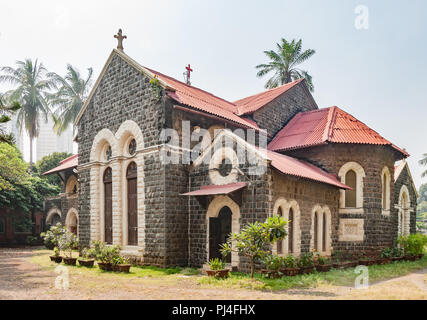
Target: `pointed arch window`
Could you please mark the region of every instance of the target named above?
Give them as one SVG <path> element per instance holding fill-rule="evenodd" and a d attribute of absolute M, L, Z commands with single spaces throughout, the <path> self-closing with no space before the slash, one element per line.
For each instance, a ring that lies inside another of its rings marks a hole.
<path fill-rule="evenodd" d="M 108 244 L 112 244 L 112 233 L 113 235 L 112 229 L 113 225 L 112 216 L 112 170 L 109 166 L 105 171 L 103 176 L 104 192 L 104 241 Z"/>

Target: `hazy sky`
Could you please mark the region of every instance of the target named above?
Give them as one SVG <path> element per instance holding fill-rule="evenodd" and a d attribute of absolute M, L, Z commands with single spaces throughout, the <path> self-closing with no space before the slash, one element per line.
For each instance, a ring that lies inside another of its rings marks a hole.
<path fill-rule="evenodd" d="M 142 64 L 180 79 L 188 62 L 193 67 L 192 84 L 231 101 L 262 91 L 266 79 L 257 79 L 254 66 L 267 61 L 262 51 L 274 48 L 281 37 L 303 39 L 303 46 L 318 51 L 302 68 L 312 73 L 315 89 L 314 96 L 320 107 L 338 106 L 350 113 L 411 154 L 408 160 L 417 188 L 422 181 L 420 176 L 423 169 L 417 162 L 427 150 L 425 135 L 427 128 L 427 78 L 425 74 L 427 69 L 427 1 L 314 1 L 251 1 L 247 0 L 209 1 L 132 1 L 128 0 L 116 1 L 28 1 L 1 1 L 0 40 L 0 65 L 12 65 L 18 60 L 39 58 L 50 71 L 64 74 L 66 64 L 70 63 L 85 73 L 87 67 L 93 67 L 97 77 L 116 41 L 113 37 L 120 26 L 128 37 L 124 42 L 125 52 Z M 357 29 L 354 24 L 358 14 L 354 11 L 361 4 L 369 9 L 369 29 Z M 4 84 L 0 91 L 6 91 Z"/>

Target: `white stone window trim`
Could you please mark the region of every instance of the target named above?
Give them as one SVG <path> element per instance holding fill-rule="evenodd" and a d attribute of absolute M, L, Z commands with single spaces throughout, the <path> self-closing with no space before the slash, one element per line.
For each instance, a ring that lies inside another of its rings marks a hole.
<path fill-rule="evenodd" d="M 385 166 L 382 171 L 381 173 L 382 189 L 381 198 L 382 214 L 388 216 L 390 216 L 391 193 L 391 185 L 390 187 L 391 181 L 391 177 L 390 172 L 387 166 Z M 384 208 L 383 206 L 384 187 L 385 188 L 386 196 L 386 204 Z M 384 175 L 386 179 L 386 181 L 384 181 L 384 180 Z"/>
<path fill-rule="evenodd" d="M 210 254 L 209 249 L 209 218 L 217 218 L 222 208 L 226 206 L 231 210 L 232 214 L 231 233 L 236 233 L 240 232 L 240 208 L 237 203 L 227 196 L 223 195 L 215 197 L 210 203 L 207 210 L 206 217 L 206 254 L 207 252 L 206 259 L 207 263 L 209 262 L 209 258 Z M 237 252 L 233 251 L 231 254 L 231 263 L 232 267 L 238 267 L 240 259 Z M 236 248 L 235 247 L 235 242 L 232 242 L 232 247 Z"/>
<path fill-rule="evenodd" d="M 349 208 L 345 207 L 345 190 L 340 189 L 339 210 L 339 214 L 360 214 L 364 213 L 363 202 L 364 197 L 363 193 L 364 185 L 365 172 L 362 166 L 356 162 L 348 162 L 342 166 L 339 171 L 338 175 L 341 182 L 345 184 L 346 175 L 349 170 L 353 170 L 356 174 L 356 208 Z"/>
<path fill-rule="evenodd" d="M 411 213 L 415 211 L 414 210 L 411 206 L 410 194 L 407 186 L 406 185 L 402 185 L 399 195 L 399 200 L 397 205 L 395 205 L 395 208 L 398 209 L 398 235 L 409 235 L 410 233 L 410 225 Z M 403 196 L 405 193 L 407 200 L 407 204 L 406 206 L 403 202 Z"/>
<path fill-rule="evenodd" d="M 326 218 L 326 232 L 327 232 L 326 236 L 325 247 L 323 251 L 318 251 L 319 254 L 323 256 L 330 256 L 332 252 L 332 215 L 330 210 L 328 206 L 322 206 L 318 204 L 313 207 L 311 214 L 311 226 L 310 230 L 311 236 L 310 246 L 310 250 L 314 249 L 314 219 L 316 212 L 318 215 L 317 224 L 317 248 L 323 247 L 323 222 Z"/>
<path fill-rule="evenodd" d="M 293 251 L 291 254 L 289 251 L 289 241 L 288 237 L 282 240 L 282 253 L 278 255 L 283 256 L 292 255 L 298 257 L 301 253 L 301 229 L 300 227 L 301 213 L 299 205 L 296 200 L 291 200 L 289 201 L 282 197 L 281 197 L 276 200 L 273 210 L 273 215 L 277 215 L 279 208 L 280 208 L 282 212 L 282 216 L 285 220 L 289 220 L 289 213 L 291 208 L 293 210 L 294 220 L 290 223 L 293 223 Z M 272 252 L 277 255 L 277 242 L 272 247 Z M 287 225 L 286 230 L 289 231 L 289 225 Z"/>
<path fill-rule="evenodd" d="M 364 219 L 346 219 L 342 218 L 340 220 L 338 232 L 338 241 L 343 242 L 363 242 L 365 234 L 364 229 Z M 350 224 L 354 225 L 354 223 L 357 227 L 356 234 L 346 234 L 345 231 L 345 226 L 346 224 Z"/>
<path fill-rule="evenodd" d="M 222 147 L 216 150 L 211 159 L 209 165 L 209 176 L 212 183 L 216 185 L 223 185 L 231 183 L 236 182 L 238 178 L 238 170 L 239 162 L 238 157 L 236 153 L 232 148 L 228 147 Z M 232 169 L 227 176 L 222 176 L 218 169 L 219 169 L 224 159 L 228 159 L 232 165 Z"/>

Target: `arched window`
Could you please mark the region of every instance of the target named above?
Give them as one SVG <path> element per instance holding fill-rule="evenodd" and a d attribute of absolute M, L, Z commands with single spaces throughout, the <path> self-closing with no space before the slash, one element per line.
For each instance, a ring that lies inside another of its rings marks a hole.
<path fill-rule="evenodd" d="M 345 214 L 354 213 L 361 214 L 359 213 L 364 213 L 363 194 L 364 190 L 364 185 L 363 180 L 365 176 L 364 170 L 358 163 L 354 162 L 348 162 L 341 167 L 338 174 L 340 178 L 341 182 L 345 184 L 351 188 L 350 190 L 340 190 L 340 202 L 339 213 Z"/>
<path fill-rule="evenodd" d="M 283 252 L 283 241 L 279 241 L 281 240 L 277 241 L 277 252 L 278 254 L 282 254 Z M 281 217 L 283 217 L 283 213 L 281 207 L 279 207 L 277 211 L 277 215 Z"/>
<path fill-rule="evenodd" d="M 328 234 L 327 225 L 327 217 L 325 213 L 323 214 L 322 225 L 322 246 L 321 250 L 322 252 L 327 250 L 327 238 Z"/>
<path fill-rule="evenodd" d="M 356 194 L 357 190 L 356 175 L 355 171 L 351 170 L 349 170 L 346 174 L 345 179 L 347 187 L 348 186 L 352 188 L 352 190 L 346 190 L 345 193 L 345 207 L 348 208 L 355 208 L 356 206 Z"/>
<path fill-rule="evenodd" d="M 390 184 L 391 180 L 390 173 L 388 169 L 388 167 L 384 167 L 382 171 L 381 177 L 382 183 L 382 213 L 387 215 L 390 214 Z"/>
<path fill-rule="evenodd" d="M 399 202 L 398 206 L 399 210 L 398 215 L 398 234 L 401 235 L 408 235 L 410 232 L 410 223 L 411 207 L 408 188 L 404 185 L 403 185 L 400 192 L 399 198 Z"/>
<path fill-rule="evenodd" d="M 314 232 L 313 236 L 314 240 L 314 249 L 317 251 L 319 251 L 318 244 L 318 226 L 319 216 L 318 218 L 319 213 L 316 211 L 314 215 L 314 228 L 313 232 Z"/>
<path fill-rule="evenodd" d="M 137 166 L 135 162 L 131 162 L 128 166 L 126 176 L 127 180 L 128 206 L 128 245 L 138 245 L 138 230 L 137 197 Z"/>
<path fill-rule="evenodd" d="M 104 190 L 104 241 L 109 244 L 112 244 L 112 170 L 109 166 L 105 171 L 103 176 Z"/>
<path fill-rule="evenodd" d="M 293 243 L 294 235 L 294 213 L 292 208 L 289 209 L 289 213 L 288 222 L 289 220 L 288 229 L 288 253 L 293 253 L 294 249 Z"/>

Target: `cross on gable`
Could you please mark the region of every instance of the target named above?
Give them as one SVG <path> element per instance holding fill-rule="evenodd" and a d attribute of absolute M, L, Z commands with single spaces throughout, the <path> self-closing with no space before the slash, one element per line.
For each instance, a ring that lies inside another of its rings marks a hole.
<path fill-rule="evenodd" d="M 184 73 L 186 81 L 187 84 L 190 85 L 191 85 L 190 78 L 191 76 L 191 72 L 193 72 L 193 70 L 190 65 L 189 63 L 188 66 L 186 68 L 187 72 L 185 73 Z"/>
<path fill-rule="evenodd" d="M 122 29 L 119 29 L 118 33 L 116 34 L 118 35 L 114 35 L 114 39 L 115 37 L 118 41 L 118 44 L 117 49 L 123 51 L 124 47 L 123 49 L 123 40 L 126 39 L 127 39 L 127 38 L 126 34 L 124 37 L 122 34 Z"/>

